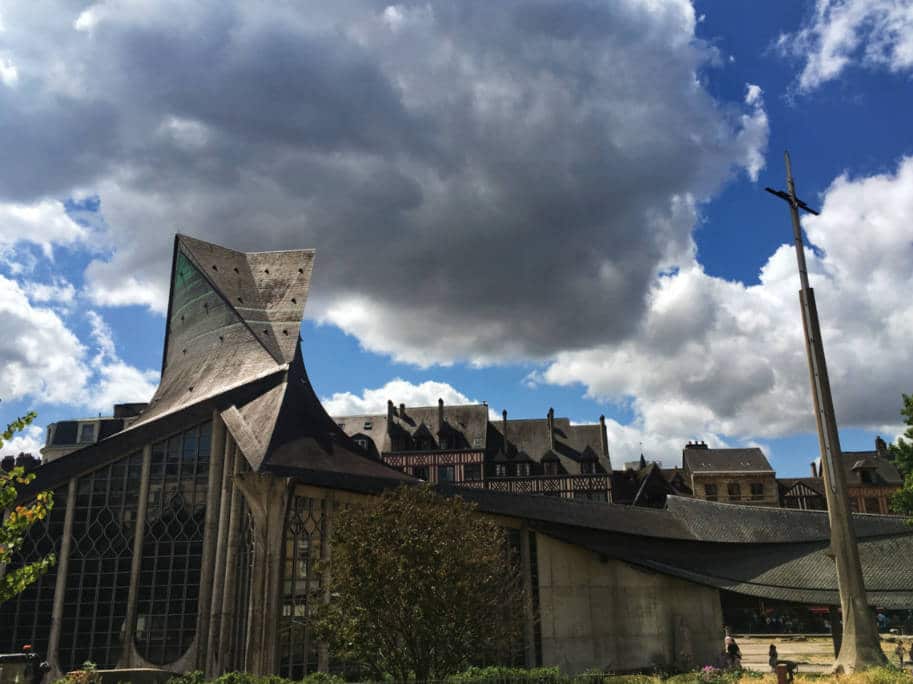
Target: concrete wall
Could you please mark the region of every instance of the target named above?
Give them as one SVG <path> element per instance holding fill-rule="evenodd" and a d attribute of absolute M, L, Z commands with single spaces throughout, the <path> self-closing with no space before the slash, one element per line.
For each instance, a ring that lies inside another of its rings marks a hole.
<path fill-rule="evenodd" d="M 557 665 L 566 673 L 577 673 L 590 668 L 616 672 L 653 668 L 665 669 L 698 667 L 716 663 L 724 639 L 719 591 L 675 578 L 642 570 L 620 561 L 602 560 L 594 553 L 537 533 L 537 553 L 543 665 Z"/>

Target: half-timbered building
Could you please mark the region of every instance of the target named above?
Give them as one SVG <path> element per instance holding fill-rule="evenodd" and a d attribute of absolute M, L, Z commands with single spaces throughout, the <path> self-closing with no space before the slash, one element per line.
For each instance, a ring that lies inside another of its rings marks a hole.
<path fill-rule="evenodd" d="M 508 419 L 507 411 L 502 411 L 501 420 L 490 420 L 488 405 L 445 405 L 441 398 L 436 407 L 411 407 L 388 400 L 386 415 L 335 416 L 336 424 L 370 455 L 422 481 L 511 492 L 603 501 L 609 501 L 611 494 L 611 465 L 604 416 L 597 425 L 573 424 L 568 418 L 555 417 L 554 410 L 550 408 L 545 419 Z"/>

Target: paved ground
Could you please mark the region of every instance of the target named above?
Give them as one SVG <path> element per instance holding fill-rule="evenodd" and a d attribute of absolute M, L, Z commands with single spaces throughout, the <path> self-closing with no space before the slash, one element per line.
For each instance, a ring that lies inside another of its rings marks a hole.
<path fill-rule="evenodd" d="M 831 639 L 818 637 L 798 637 L 794 635 L 775 634 L 769 635 L 735 636 L 743 655 L 742 664 L 744 668 L 765 673 L 770 672 L 768 653 L 770 644 L 776 644 L 780 660 L 791 660 L 799 663 L 799 671 L 807 673 L 825 673 L 829 671 L 834 658 L 833 645 Z M 883 651 L 893 661 L 894 644 L 882 642 Z M 913 640 L 904 638 L 905 649 L 908 653 Z"/>

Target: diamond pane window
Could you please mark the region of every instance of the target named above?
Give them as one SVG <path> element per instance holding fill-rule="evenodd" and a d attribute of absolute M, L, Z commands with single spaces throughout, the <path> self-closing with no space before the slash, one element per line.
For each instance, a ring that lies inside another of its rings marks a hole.
<path fill-rule="evenodd" d="M 153 664 L 164 665 L 178 660 L 191 645 L 195 634 L 205 518 L 211 424 L 207 423 L 152 446 L 148 506 L 144 527 L 141 569 L 138 588 L 137 617 L 135 644 L 141 656 Z"/>
<path fill-rule="evenodd" d="M 142 454 L 137 452 L 103 468 L 83 476 L 78 480 L 66 584 L 59 656 L 59 664 L 65 671 L 79 667 L 86 661 L 92 661 L 100 668 L 114 668 L 122 652 L 122 638 L 129 586 L 137 503 L 142 469 Z"/>
<path fill-rule="evenodd" d="M 283 572 L 283 600 L 279 628 L 280 675 L 292 679 L 298 679 L 317 669 L 317 645 L 309 627 L 309 618 L 313 612 L 314 599 L 318 598 L 321 587 L 320 577 L 315 566 L 321 557 L 325 535 L 327 504 L 324 500 L 295 496 L 291 501 L 286 526 Z"/>
<path fill-rule="evenodd" d="M 22 593 L 2 605 L 2 618 L 0 622 L 0 652 L 19 652 L 24 644 L 31 644 L 33 648 L 42 658 L 46 657 L 57 571 L 56 564 L 48 572 L 26 588 Z M 36 561 L 53 552 L 59 557 L 65 519 L 67 486 L 53 491 L 54 506 L 48 518 L 33 524 L 29 529 L 22 546 L 14 555 L 8 569 L 12 570 Z"/>

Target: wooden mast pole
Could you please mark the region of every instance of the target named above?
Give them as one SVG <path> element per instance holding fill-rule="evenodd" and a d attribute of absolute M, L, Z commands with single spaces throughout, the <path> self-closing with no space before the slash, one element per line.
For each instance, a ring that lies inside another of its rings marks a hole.
<path fill-rule="evenodd" d="M 842 640 L 833 671 L 851 672 L 885 664 L 886 660 L 882 650 L 873 614 L 867 603 L 859 551 L 849 507 L 845 473 L 841 463 L 842 457 L 813 287 L 809 286 L 799 212 L 799 208 L 816 215 L 818 214 L 797 198 L 789 154 L 785 152 L 787 192 L 765 188 L 789 204 L 801 286 L 800 300 L 813 401 L 818 432 L 831 535 L 831 553 L 835 560 L 843 621 Z"/>

